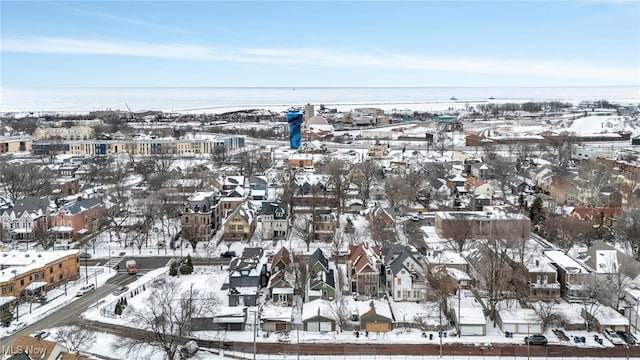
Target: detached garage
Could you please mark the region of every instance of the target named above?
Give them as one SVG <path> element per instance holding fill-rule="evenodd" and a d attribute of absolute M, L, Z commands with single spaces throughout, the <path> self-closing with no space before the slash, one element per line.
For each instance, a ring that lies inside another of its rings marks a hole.
<path fill-rule="evenodd" d="M 328 301 L 321 299 L 317 299 L 303 304 L 302 317 L 303 327 L 304 331 L 323 332 L 330 332 L 335 331 L 337 327 L 330 310 L 330 304 Z"/>
<path fill-rule="evenodd" d="M 485 318 L 482 306 L 478 303 L 471 293 L 462 291 L 461 299 L 455 298 L 450 299 L 449 308 L 451 311 L 451 319 L 456 329 L 460 329 L 461 336 L 486 336 L 486 318 Z"/>
<path fill-rule="evenodd" d="M 497 315 L 496 322 L 498 326 L 503 333 L 507 332 L 521 334 L 539 334 L 543 333 L 543 326 L 540 318 L 533 309 L 510 309 L 508 310 L 500 310 Z"/>
<path fill-rule="evenodd" d="M 391 330 L 392 317 L 390 308 L 387 303 L 372 300 L 372 301 L 358 302 L 360 322 L 360 327 L 361 331 L 376 332 L 387 332 Z"/>
<path fill-rule="evenodd" d="M 263 331 L 274 332 L 286 332 L 291 330 L 292 316 L 292 307 L 287 307 L 277 306 L 272 304 L 268 304 L 263 307 L 260 317 L 261 323 L 261 328 Z"/>

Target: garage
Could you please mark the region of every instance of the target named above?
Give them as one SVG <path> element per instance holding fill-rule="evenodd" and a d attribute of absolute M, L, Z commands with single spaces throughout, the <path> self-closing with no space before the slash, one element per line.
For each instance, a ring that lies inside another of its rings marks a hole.
<path fill-rule="evenodd" d="M 504 333 L 509 332 L 519 334 L 534 334 L 543 332 L 543 326 L 540 318 L 533 309 L 506 309 L 504 310 L 500 310 L 496 318 L 496 322 L 500 330 Z"/>
<path fill-rule="evenodd" d="M 329 322 L 320 322 L 320 331 L 323 332 L 331 332 L 332 330 L 332 324 Z"/>
<path fill-rule="evenodd" d="M 365 330 L 369 332 L 385 332 L 389 331 L 389 323 L 383 322 L 385 323 L 374 323 L 368 322 L 367 324 L 366 322 L 366 326 Z"/>
<path fill-rule="evenodd" d="M 287 323 L 282 323 L 280 322 L 275 324 L 275 330 L 278 332 L 283 332 L 287 330 Z"/>
<path fill-rule="evenodd" d="M 306 325 L 306 331 L 311 331 L 316 332 L 320 331 L 320 323 L 318 322 L 307 322 Z"/>
<path fill-rule="evenodd" d="M 484 336 L 485 334 L 485 326 L 481 325 L 461 325 L 461 335 L 466 336 Z"/>

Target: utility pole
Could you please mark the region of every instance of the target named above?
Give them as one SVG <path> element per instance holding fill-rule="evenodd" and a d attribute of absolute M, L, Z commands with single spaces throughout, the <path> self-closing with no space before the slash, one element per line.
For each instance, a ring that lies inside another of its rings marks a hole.
<path fill-rule="evenodd" d="M 461 293 L 460 295 L 461 290 L 460 283 L 460 279 L 458 282 L 458 304 L 457 323 L 457 334 L 459 339 L 461 336 L 460 324 L 461 320 L 461 316 L 460 312 L 461 308 Z"/>

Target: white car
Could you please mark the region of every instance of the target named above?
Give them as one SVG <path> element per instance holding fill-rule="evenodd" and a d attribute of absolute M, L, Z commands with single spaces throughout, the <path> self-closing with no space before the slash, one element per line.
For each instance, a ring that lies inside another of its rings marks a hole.
<path fill-rule="evenodd" d="M 624 345 L 627 343 L 617 335 L 616 332 L 610 329 L 605 329 L 603 332 L 604 337 L 608 339 L 613 345 Z"/>
<path fill-rule="evenodd" d="M 86 294 L 91 292 L 95 290 L 95 285 L 93 284 L 89 284 L 80 288 L 76 295 L 78 297 L 84 296 Z"/>

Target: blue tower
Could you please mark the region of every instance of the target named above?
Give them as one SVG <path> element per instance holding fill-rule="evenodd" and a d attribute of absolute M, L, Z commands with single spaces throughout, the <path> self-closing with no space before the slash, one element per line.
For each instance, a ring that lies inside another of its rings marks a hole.
<path fill-rule="evenodd" d="M 290 127 L 289 129 L 290 133 L 290 149 L 299 149 L 301 142 L 301 126 L 304 120 L 304 116 L 298 109 L 293 109 L 288 112 L 287 117 L 287 121 Z"/>

